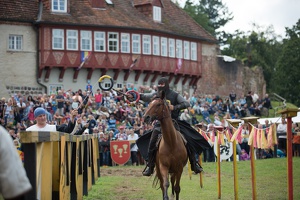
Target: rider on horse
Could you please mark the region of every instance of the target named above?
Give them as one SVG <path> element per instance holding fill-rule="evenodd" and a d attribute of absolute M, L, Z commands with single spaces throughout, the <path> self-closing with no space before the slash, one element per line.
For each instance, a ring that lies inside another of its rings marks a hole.
<path fill-rule="evenodd" d="M 170 101 L 169 107 L 171 111 L 171 116 L 174 122 L 174 125 L 179 132 L 183 135 L 187 142 L 186 146 L 192 170 L 197 174 L 203 171 L 203 169 L 197 161 L 195 157 L 196 153 L 201 154 L 203 150 L 208 149 L 210 146 L 208 142 L 204 139 L 202 135 L 198 133 L 195 129 L 185 122 L 180 120 L 179 119 L 180 110 L 190 107 L 189 102 L 184 99 L 182 95 L 170 89 L 168 79 L 163 76 L 158 82 L 158 92 L 165 91 L 166 95 L 166 99 Z M 157 149 L 156 144 L 158 139 L 161 132 L 160 123 L 156 122 L 152 131 L 150 140 L 148 150 L 148 155 L 145 159 L 147 162 L 147 166 L 143 173 L 144 176 L 150 176 L 153 172 L 155 164 L 155 157 Z M 156 92 L 154 93 L 144 94 L 140 94 L 140 99 L 146 102 L 150 102 L 153 97 L 158 95 Z M 140 150 L 146 146 L 145 143 L 149 140 L 142 136 L 136 142 Z"/>

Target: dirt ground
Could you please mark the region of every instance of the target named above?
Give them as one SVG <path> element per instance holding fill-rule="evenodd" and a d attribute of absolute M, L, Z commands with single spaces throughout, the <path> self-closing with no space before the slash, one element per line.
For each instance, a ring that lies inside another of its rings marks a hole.
<path fill-rule="evenodd" d="M 119 200 L 133 200 L 128 197 L 129 192 L 130 193 L 142 193 L 141 190 L 140 186 L 137 184 L 132 185 L 129 181 L 128 183 L 128 177 L 137 179 L 143 178 L 142 171 L 144 170 L 145 166 L 123 166 L 121 167 L 115 166 L 113 167 L 101 167 L 100 172 L 100 176 L 103 177 L 116 176 L 120 177 L 124 177 L 124 179 L 120 182 L 118 187 L 116 187 L 115 192 L 115 193 L 119 194 L 118 199 Z M 147 198 L 138 198 L 138 200 L 143 200 L 147 200 Z M 135 197 L 134 200 L 137 200 Z"/>
<path fill-rule="evenodd" d="M 142 172 L 144 168 L 144 166 L 139 166 L 133 167 L 133 166 L 131 167 L 102 167 L 101 170 L 101 176 L 111 176 L 113 174 L 115 176 L 122 176 L 126 177 L 130 176 L 137 177 L 143 177 Z"/>

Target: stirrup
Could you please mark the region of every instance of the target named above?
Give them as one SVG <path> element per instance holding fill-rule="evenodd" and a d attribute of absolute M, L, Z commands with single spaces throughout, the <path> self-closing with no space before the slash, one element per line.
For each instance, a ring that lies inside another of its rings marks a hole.
<path fill-rule="evenodd" d="M 147 166 L 142 173 L 144 177 L 145 176 L 151 176 L 152 172 L 153 174 L 153 169 L 152 171 L 151 167 Z"/>
<path fill-rule="evenodd" d="M 196 175 L 197 174 L 203 172 L 203 168 L 201 167 L 199 163 L 196 163 L 194 167 L 194 171 Z"/>

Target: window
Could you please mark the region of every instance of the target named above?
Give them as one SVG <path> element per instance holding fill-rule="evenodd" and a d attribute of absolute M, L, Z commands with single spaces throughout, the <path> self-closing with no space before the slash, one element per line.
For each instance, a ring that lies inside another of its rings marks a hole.
<path fill-rule="evenodd" d="M 112 87 L 111 84 L 111 82 L 104 82 L 104 88 L 108 88 Z"/>
<path fill-rule="evenodd" d="M 175 57 L 175 40 L 173 39 L 169 39 L 169 57 Z"/>
<path fill-rule="evenodd" d="M 62 12 L 66 13 L 67 11 L 67 0 L 52 0 L 52 11 L 55 12 Z"/>
<path fill-rule="evenodd" d="M 153 55 L 158 55 L 159 57 L 160 53 L 160 46 L 159 37 L 157 36 L 153 36 Z"/>
<path fill-rule="evenodd" d="M 100 52 L 105 52 L 105 48 L 106 50 L 105 45 L 106 47 L 105 43 L 106 44 L 105 32 L 94 32 L 94 50 Z"/>
<path fill-rule="evenodd" d="M 183 54 L 182 44 L 182 40 L 176 40 L 176 58 L 181 58 L 183 57 L 182 53 Z"/>
<path fill-rule="evenodd" d="M 22 50 L 23 36 L 21 35 L 9 35 L 9 44 L 8 48 L 9 50 L 18 51 Z"/>
<path fill-rule="evenodd" d="M 52 32 L 52 49 L 61 50 L 65 49 L 64 48 L 64 30 L 62 29 L 53 29 Z"/>
<path fill-rule="evenodd" d="M 166 58 L 167 54 L 167 38 L 162 37 L 161 40 L 161 56 L 165 56 Z"/>
<path fill-rule="evenodd" d="M 119 35 L 118 33 L 114 33 L 110 32 L 109 34 L 108 32 L 108 52 L 118 52 L 119 50 Z"/>
<path fill-rule="evenodd" d="M 161 22 L 161 7 L 153 6 L 153 20 L 156 21 Z"/>
<path fill-rule="evenodd" d="M 109 32 L 108 35 L 108 51 L 111 52 L 118 52 L 119 47 L 118 44 L 118 33 L 113 32 Z"/>
<path fill-rule="evenodd" d="M 92 49 L 92 44 L 91 46 L 92 41 L 92 37 L 91 37 L 92 35 L 91 31 L 82 31 L 80 32 L 81 36 L 81 50 L 84 51 L 91 51 Z"/>
<path fill-rule="evenodd" d="M 141 49 L 140 45 L 141 41 L 139 40 L 141 40 L 141 36 L 137 34 L 132 34 L 132 53 L 140 54 L 141 53 Z"/>
<path fill-rule="evenodd" d="M 119 83 L 117 83 L 116 87 L 119 88 L 123 88 L 123 84 Z"/>
<path fill-rule="evenodd" d="M 124 53 L 130 53 L 130 34 L 128 33 L 121 33 L 121 52 Z"/>
<path fill-rule="evenodd" d="M 149 35 L 143 35 L 143 54 L 147 54 L 147 55 L 151 54 L 151 36 Z"/>
<path fill-rule="evenodd" d="M 197 58 L 197 43 L 193 42 L 191 42 L 191 60 L 195 60 L 196 62 Z"/>
<path fill-rule="evenodd" d="M 67 30 L 67 50 L 78 50 L 78 31 L 76 30 Z"/>
<path fill-rule="evenodd" d="M 184 41 L 184 59 L 190 59 L 190 43 L 188 41 Z"/>

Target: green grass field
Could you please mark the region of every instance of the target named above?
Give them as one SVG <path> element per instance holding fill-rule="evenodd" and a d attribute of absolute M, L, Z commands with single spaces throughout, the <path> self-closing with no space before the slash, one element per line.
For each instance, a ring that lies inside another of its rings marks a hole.
<path fill-rule="evenodd" d="M 117 166 L 115 167 L 101 168 L 101 176 L 93 186 L 87 197 L 84 197 L 85 200 L 109 200 L 113 199 L 118 200 L 153 200 L 162 199 L 161 190 L 152 187 L 153 177 L 143 177 L 141 174 L 144 166 Z M 256 181 L 257 199 L 268 200 L 281 200 L 288 199 L 287 186 L 287 162 L 286 158 L 278 158 L 274 159 L 255 160 L 256 174 Z M 190 180 L 186 166 L 181 181 L 181 187 L 180 200 L 187 200 L 201 199 L 208 200 L 218 199 L 217 180 L 217 168 L 216 163 L 203 163 L 204 170 L 203 177 L 203 188 L 200 187 L 199 175 L 192 175 Z M 241 161 L 237 163 L 238 171 L 238 199 L 245 200 L 252 199 L 251 176 L 251 170 L 250 161 Z M 221 199 L 226 200 L 230 200 L 234 199 L 234 185 L 233 162 L 221 162 Z M 293 191 L 294 199 L 300 199 L 300 157 L 294 157 L 293 160 Z M 169 195 L 171 190 L 169 187 Z"/>

